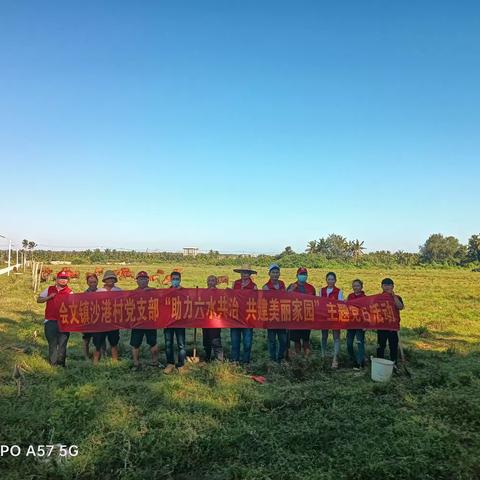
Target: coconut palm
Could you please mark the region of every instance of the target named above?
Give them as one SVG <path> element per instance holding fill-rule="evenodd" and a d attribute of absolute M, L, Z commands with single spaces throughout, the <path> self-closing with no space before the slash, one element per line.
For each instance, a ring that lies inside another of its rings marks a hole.
<path fill-rule="evenodd" d="M 31 259 L 33 262 L 33 249 L 38 245 L 33 241 L 29 241 L 28 244 L 28 248 L 31 252 Z"/>
<path fill-rule="evenodd" d="M 317 252 L 317 241 L 315 240 L 313 240 L 308 242 L 306 250 L 307 253 L 312 254 Z"/>
<path fill-rule="evenodd" d="M 349 249 L 353 257 L 355 262 L 357 262 L 358 258 L 362 255 L 363 255 L 363 250 L 365 250 L 364 243 L 364 241 L 359 241 L 357 238 L 356 240 L 350 241 L 349 244 Z"/>

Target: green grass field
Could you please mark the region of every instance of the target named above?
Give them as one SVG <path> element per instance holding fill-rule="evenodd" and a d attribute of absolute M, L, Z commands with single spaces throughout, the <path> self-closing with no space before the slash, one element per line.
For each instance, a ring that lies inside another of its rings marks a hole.
<path fill-rule="evenodd" d="M 405 301 L 401 333 L 412 378 L 400 374 L 384 385 L 371 382 L 368 371 L 358 375 L 347 364 L 345 342 L 342 334 L 342 368 L 334 372 L 320 358 L 319 332 L 313 333 L 313 354 L 310 359 L 296 358 L 286 366 L 273 366 L 268 362 L 265 331 L 255 331 L 252 366 L 246 371 L 228 364 L 211 364 L 205 367 L 194 366 L 184 375 L 165 376 L 160 369 L 146 368 L 132 372 L 128 332 L 122 332 L 120 363 L 105 360 L 96 368 L 82 358 L 80 333 L 70 336 L 66 369 L 51 368 L 45 358 L 47 348 L 43 333 L 43 306 L 36 304 L 29 274 L 0 277 L 0 444 L 21 445 L 24 453 L 29 445 L 52 444 L 78 445 L 79 456 L 66 459 L 55 456 L 48 459 L 21 456 L 0 458 L 0 478 L 161 479 L 460 479 L 480 479 L 480 274 L 461 270 L 337 270 L 338 285 L 348 292 L 352 278 L 363 278 L 367 294 L 378 293 L 380 280 L 387 275 L 395 279 L 397 292 Z M 191 267 L 183 265 L 183 286 L 204 286 L 208 274 L 235 276 L 229 267 Z M 311 270 L 309 279 L 316 287 L 323 283 L 325 271 Z M 23 366 L 20 395 L 12 374 L 15 364 Z M 266 375 L 267 383 L 261 386 L 248 378 L 251 373 Z M 367 334 L 368 356 L 375 351 L 375 333 Z M 162 267 L 167 273 L 173 265 L 129 266 L 153 271 Z M 70 282 L 76 292 L 85 290 L 84 278 Z M 294 280 L 294 269 L 283 269 L 282 278 L 287 282 Z M 133 280 L 119 282 L 121 288 L 134 288 Z M 223 342 L 229 352 L 229 331 L 223 331 Z M 268 279 L 265 271 L 256 278 L 260 286 Z M 142 352 L 144 364 L 150 359 L 145 346 Z M 164 335 L 159 335 L 162 361 Z M 188 331 L 189 349 L 193 335 Z M 81 266 L 82 273 L 92 268 Z"/>

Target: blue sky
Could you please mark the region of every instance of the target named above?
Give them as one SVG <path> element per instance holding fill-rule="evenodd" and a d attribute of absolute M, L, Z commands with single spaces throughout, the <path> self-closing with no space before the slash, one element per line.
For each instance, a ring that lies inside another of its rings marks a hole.
<path fill-rule="evenodd" d="M 333 232 L 364 240 L 368 250 L 382 249 L 415 251 L 430 233 L 452 234 L 464 241 L 479 230 L 480 178 L 480 5 L 476 2 L 455 2 L 185 1 L 0 2 L 0 131 L 1 197 L 0 233 L 15 239 L 31 238 L 44 247 L 104 247 L 175 250 L 187 245 L 232 252 L 280 252 L 287 244 L 302 252 L 307 242 Z"/>

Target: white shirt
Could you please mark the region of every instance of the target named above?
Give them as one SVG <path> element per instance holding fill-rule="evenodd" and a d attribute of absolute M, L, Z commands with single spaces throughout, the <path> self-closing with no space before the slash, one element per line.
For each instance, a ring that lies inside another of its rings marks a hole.
<path fill-rule="evenodd" d="M 338 300 L 343 300 L 343 294 L 342 290 L 339 291 Z M 327 287 L 327 296 L 330 295 L 330 294 L 333 290 L 333 288 Z"/>
<path fill-rule="evenodd" d="M 96 290 L 96 292 L 101 292 L 118 291 L 122 291 L 122 289 L 118 287 L 114 286 L 111 290 L 106 289 L 108 288 L 103 287 Z"/>

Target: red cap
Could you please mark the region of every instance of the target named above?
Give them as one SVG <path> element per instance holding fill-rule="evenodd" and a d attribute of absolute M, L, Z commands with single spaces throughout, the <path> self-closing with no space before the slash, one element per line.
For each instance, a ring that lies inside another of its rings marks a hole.
<path fill-rule="evenodd" d="M 306 268 L 304 267 L 299 267 L 297 271 L 297 275 L 302 274 L 308 274 L 308 272 Z"/>
<path fill-rule="evenodd" d="M 141 271 L 137 273 L 136 278 L 137 279 L 141 277 L 149 277 L 148 273 L 145 271 Z"/>
<path fill-rule="evenodd" d="M 69 278 L 69 276 L 68 272 L 64 271 L 61 271 L 57 273 L 56 277 L 59 278 Z"/>

